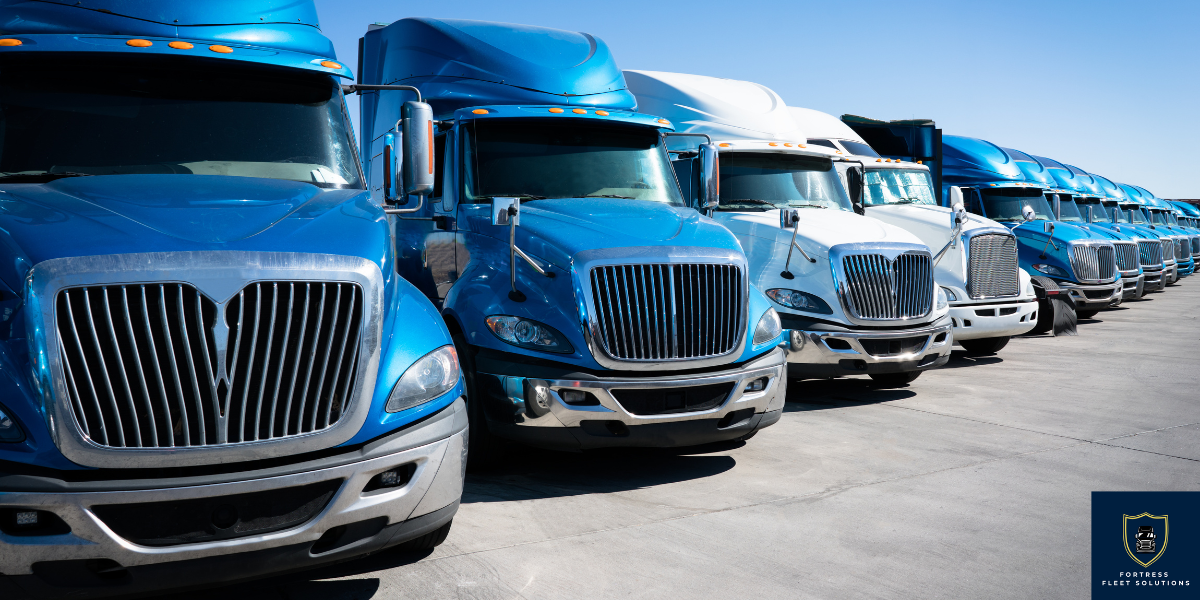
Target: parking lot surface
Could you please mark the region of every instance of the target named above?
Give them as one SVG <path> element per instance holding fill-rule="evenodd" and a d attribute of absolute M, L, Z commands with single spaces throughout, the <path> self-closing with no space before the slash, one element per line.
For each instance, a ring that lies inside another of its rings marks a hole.
<path fill-rule="evenodd" d="M 748 442 L 680 451 L 632 451 L 574 454 L 522 449 L 512 453 L 507 468 L 468 477 L 463 503 L 447 542 L 429 554 L 387 553 L 335 566 L 220 590 L 225 599 L 501 598 L 1081 598 L 1090 596 L 1090 492 L 1097 490 L 1200 490 L 1200 281 L 1186 279 L 1166 291 L 1081 322 L 1078 337 L 1015 338 L 998 356 L 972 359 L 957 351 L 946 368 L 927 373 L 904 389 L 880 389 L 864 378 L 792 382 L 783 419 Z"/>

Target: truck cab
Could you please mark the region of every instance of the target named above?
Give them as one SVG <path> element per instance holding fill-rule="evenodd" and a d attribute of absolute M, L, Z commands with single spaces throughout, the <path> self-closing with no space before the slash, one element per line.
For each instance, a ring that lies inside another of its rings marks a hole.
<path fill-rule="evenodd" d="M 484 22 L 413 18 L 370 28 L 361 41 L 361 82 L 384 89 L 362 90 L 362 153 L 373 196 L 394 211 L 388 222 L 398 242 L 396 269 L 419 287 L 438 308 L 454 336 L 467 376 L 473 465 L 484 467 L 500 459 L 506 439 L 544 448 L 572 450 L 620 446 L 676 447 L 749 437 L 780 418 L 786 391 L 781 325 L 769 300 L 752 285 L 750 266 L 733 234 L 686 205 L 666 154 L 664 137 L 674 131 L 670 120 L 636 111 L 636 102 L 605 43 L 591 34 Z M 410 167 L 392 167 L 402 139 L 428 128 L 433 132 L 431 163 L 418 148 L 417 170 L 435 175 L 436 186 L 422 198 L 395 177 L 410 178 Z M 418 91 L 431 108 L 411 107 Z M 429 109 L 433 121 L 412 123 Z"/>
<path fill-rule="evenodd" d="M 339 62 L 310 2 L 159 3 L 100 0 L 81 6 L 37 1 L 0 6 L 0 128 L 5 132 L 0 156 L 0 472 L 0 597 L 19 598 L 131 596 L 187 587 L 213 585 L 334 562 L 395 546 L 431 548 L 444 540 L 461 499 L 467 418 L 460 372 L 449 332 L 429 300 L 395 272 L 394 240 L 381 205 L 367 191 L 341 89 L 352 73 Z"/>
<path fill-rule="evenodd" d="M 1017 237 L 1020 266 L 1034 275 L 1035 287 L 1042 277 L 1068 292 L 1081 315 L 1090 315 L 1121 300 L 1122 286 L 1116 264 L 1115 247 L 1108 237 L 1057 220 L 1045 194 L 1052 176 L 1038 163 L 1021 155 L 1014 156 L 1002 148 L 984 140 L 959 136 L 942 135 L 942 152 L 944 161 L 943 182 L 946 187 L 961 187 L 967 210 L 1003 224 Z"/>
<path fill-rule="evenodd" d="M 955 341 L 971 355 L 994 354 L 1006 345 L 1010 337 L 1028 332 L 1036 325 L 1037 300 L 1028 273 L 1018 267 L 1017 239 L 1007 227 L 988 219 L 939 205 L 929 167 L 922 163 L 881 157 L 851 128 L 834 116 L 810 109 L 789 107 L 792 115 L 805 133 L 808 146 L 826 145 L 856 152 L 847 158 L 865 166 L 862 189 L 862 202 L 866 215 L 913 233 L 935 253 L 935 279 L 948 297 Z M 844 184 L 854 162 L 837 162 Z"/>
<path fill-rule="evenodd" d="M 1186 228 L 1192 236 L 1191 241 L 1191 253 L 1194 262 L 1200 258 L 1200 209 L 1194 205 L 1185 202 L 1175 201 L 1168 201 L 1176 210 L 1176 216 L 1182 226 Z"/>
<path fill-rule="evenodd" d="M 1097 198 L 1078 198 L 1075 203 L 1082 218 L 1088 222 L 1090 227 L 1107 229 L 1121 233 L 1137 243 L 1137 256 L 1142 275 L 1142 294 L 1161 291 L 1165 288 L 1163 251 L 1161 237 L 1151 229 L 1131 223 L 1128 214 L 1120 209 L 1121 203 L 1128 200 L 1121 188 L 1103 176 L 1091 174 L 1099 185 L 1102 195 Z"/>
<path fill-rule="evenodd" d="M 840 181 L 836 164 L 845 159 L 833 152 L 807 146 L 804 134 L 776 93 L 759 84 L 692 75 L 643 71 L 626 71 L 626 78 L 642 110 L 667 116 L 694 142 L 674 147 L 676 172 L 690 189 L 689 200 L 735 234 L 748 255 L 752 284 L 764 290 L 781 315 L 789 339 L 788 374 L 797 379 L 866 375 L 885 385 L 903 385 L 915 379 L 921 372 L 947 363 L 954 340 L 945 295 L 934 283 L 933 257 L 928 247 L 908 231 L 863 215 Z M 717 145 L 720 162 L 719 203 L 704 206 L 695 176 L 703 161 L 703 141 Z"/>
<path fill-rule="evenodd" d="M 1164 227 L 1174 238 L 1176 242 L 1175 253 L 1179 267 L 1179 277 L 1185 277 L 1194 274 L 1196 263 L 1192 256 L 1192 244 L 1193 234 L 1184 223 L 1180 223 L 1176 215 L 1177 209 L 1170 203 L 1154 196 L 1143 188 L 1139 188 L 1149 197 L 1148 206 L 1152 222 L 1157 226 Z"/>
<path fill-rule="evenodd" d="M 1151 229 L 1159 235 L 1163 246 L 1164 258 L 1167 265 L 1167 285 L 1173 284 L 1183 277 L 1189 266 L 1194 269 L 1194 263 L 1189 254 L 1184 254 L 1183 247 L 1185 236 L 1180 232 L 1174 230 L 1168 225 L 1166 217 L 1162 215 L 1160 210 L 1158 216 L 1153 209 L 1153 195 L 1143 188 L 1128 184 L 1118 183 L 1128 198 L 1128 203 L 1124 205 L 1132 221 Z"/>
<path fill-rule="evenodd" d="M 1034 166 L 1035 162 L 1054 179 L 1056 187 L 1046 190 L 1046 195 L 1057 221 L 1068 223 L 1074 226 L 1084 228 L 1111 240 L 1116 250 L 1116 262 L 1122 284 L 1122 300 L 1140 298 L 1144 293 L 1145 277 L 1138 258 L 1138 239 L 1131 237 L 1131 233 L 1102 225 L 1093 225 L 1079 205 L 1089 203 L 1098 203 L 1104 192 L 1097 179 L 1082 170 L 1045 157 L 1031 155 L 1011 148 L 1004 149 L 1018 159 L 1018 164 L 1030 172 L 1040 172 Z"/>

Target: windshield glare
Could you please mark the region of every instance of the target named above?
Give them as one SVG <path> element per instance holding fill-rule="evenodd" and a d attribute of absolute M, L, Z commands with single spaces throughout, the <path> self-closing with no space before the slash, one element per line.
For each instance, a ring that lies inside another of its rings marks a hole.
<path fill-rule="evenodd" d="M 1009 190 L 982 190 L 982 199 L 987 218 L 997 221 L 1004 222 L 1024 221 L 1023 208 L 1028 205 L 1034 212 L 1034 220 L 1053 220 L 1052 211 L 1044 196 L 1023 196 L 1005 195 Z M 1012 192 L 1024 192 L 1028 194 L 1028 190 L 1013 189 Z"/>
<path fill-rule="evenodd" d="M 812 207 L 838 209 L 852 211 L 852 206 L 831 160 L 823 158 L 775 153 L 724 152 L 720 153 L 720 203 L 717 211 L 762 211 L 775 209 Z"/>
<path fill-rule="evenodd" d="M 1060 216 L 1059 220 L 1065 222 L 1085 222 L 1079 208 L 1074 200 L 1060 200 L 1059 207 Z"/>
<path fill-rule="evenodd" d="M 147 174 L 197 174 L 270 178 L 307 182 L 324 188 L 360 187 L 358 161 L 337 83 L 330 76 L 228 62 L 157 56 L 72 56 L 68 59 L 51 56 L 5 56 L 0 64 L 0 179 L 42 182 L 69 174 L 96 175 Z"/>
<path fill-rule="evenodd" d="M 864 178 L 864 204 L 869 205 L 900 204 L 917 204 L 936 205 L 931 182 L 928 172 L 918 170 L 882 169 L 880 170 L 868 170 Z"/>
<path fill-rule="evenodd" d="M 483 119 L 466 124 L 462 138 L 464 162 L 463 188 L 466 203 L 482 203 L 494 197 L 522 197 L 526 200 L 597 197 L 637 199 L 679 206 L 685 206 L 657 129 L 646 127 L 560 118 L 551 120 L 513 119 Z"/>

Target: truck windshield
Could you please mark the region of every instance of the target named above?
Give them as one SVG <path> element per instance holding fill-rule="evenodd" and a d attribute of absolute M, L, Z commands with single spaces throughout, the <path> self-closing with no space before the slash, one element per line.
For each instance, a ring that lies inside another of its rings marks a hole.
<path fill-rule="evenodd" d="M 64 176 L 148 174 L 202 174 L 267 178 L 308 182 L 323 188 L 361 188 L 357 158 L 338 86 L 330 76 L 207 59 L 106 54 L 98 57 L 51 55 L 38 57 L 9 55 L 0 60 L 0 181 L 38 183 Z"/>
<path fill-rule="evenodd" d="M 1079 204 L 1078 206 L 1079 210 L 1087 222 L 1094 223 L 1112 223 L 1110 212 L 1100 202 L 1092 201 Z"/>
<path fill-rule="evenodd" d="M 772 153 L 722 152 L 720 156 L 720 202 L 717 211 L 763 211 L 776 209 L 809 207 L 839 209 L 852 211 L 852 205 L 831 160 L 818 157 Z"/>
<path fill-rule="evenodd" d="M 931 182 L 928 172 L 917 170 L 885 169 L 873 170 L 865 172 L 864 201 L 865 205 L 914 204 L 936 205 Z"/>
<path fill-rule="evenodd" d="M 1163 212 L 1155 210 L 1150 210 L 1150 217 L 1153 224 L 1158 225 L 1168 225 L 1167 220 Z"/>
<path fill-rule="evenodd" d="M 556 198 L 625 198 L 685 206 L 657 129 L 610 122 L 556 118 L 552 119 L 487 119 L 467 123 L 463 133 L 464 193 L 466 203 L 482 203 L 493 197 L 518 197 L 528 200 Z"/>
<path fill-rule="evenodd" d="M 1082 214 L 1080 208 L 1073 199 L 1060 200 L 1060 216 L 1059 220 L 1066 222 L 1085 222 Z"/>
<path fill-rule="evenodd" d="M 1123 209 L 1123 213 L 1127 216 L 1129 222 L 1136 224 L 1147 224 L 1150 222 L 1140 206 L 1128 206 Z"/>
<path fill-rule="evenodd" d="M 1033 210 L 1035 220 L 1053 220 L 1052 211 L 1044 196 L 1040 195 L 1034 196 L 1014 195 L 1018 193 L 1026 193 L 1030 191 L 1017 188 L 1003 188 L 992 190 L 982 190 L 981 194 L 987 218 L 1001 222 L 1024 221 L 1023 210 L 1026 205 Z"/>

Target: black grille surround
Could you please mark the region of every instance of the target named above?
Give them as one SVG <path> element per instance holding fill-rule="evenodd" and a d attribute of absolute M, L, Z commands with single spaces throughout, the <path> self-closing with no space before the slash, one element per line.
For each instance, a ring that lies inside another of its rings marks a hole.
<path fill-rule="evenodd" d="M 593 339 L 606 355 L 620 361 L 687 361 L 723 356 L 737 349 L 745 335 L 746 290 L 743 270 L 735 264 L 695 264 L 652 264 L 596 266 L 590 270 L 591 312 L 594 317 Z"/>
<path fill-rule="evenodd" d="M 673 388 L 654 388 L 648 389 L 614 388 L 609 391 L 623 409 L 631 414 L 643 416 L 699 412 L 714 409 L 722 405 L 734 389 L 734 381 L 714 384 Z"/>
<path fill-rule="evenodd" d="M 1016 237 L 1007 233 L 986 233 L 970 237 L 968 249 L 967 290 L 971 298 L 976 299 L 1017 296 L 1019 292 L 1019 266 Z"/>
<path fill-rule="evenodd" d="M 224 445 L 294 436 L 330 428 L 344 413 L 356 378 L 363 309 L 362 289 L 355 283 L 278 281 L 250 283 L 222 307 L 187 283 L 117 284 L 62 289 L 56 297 L 55 314 L 60 354 L 70 405 L 81 433 L 93 443 L 107 448 L 170 448 Z"/>

